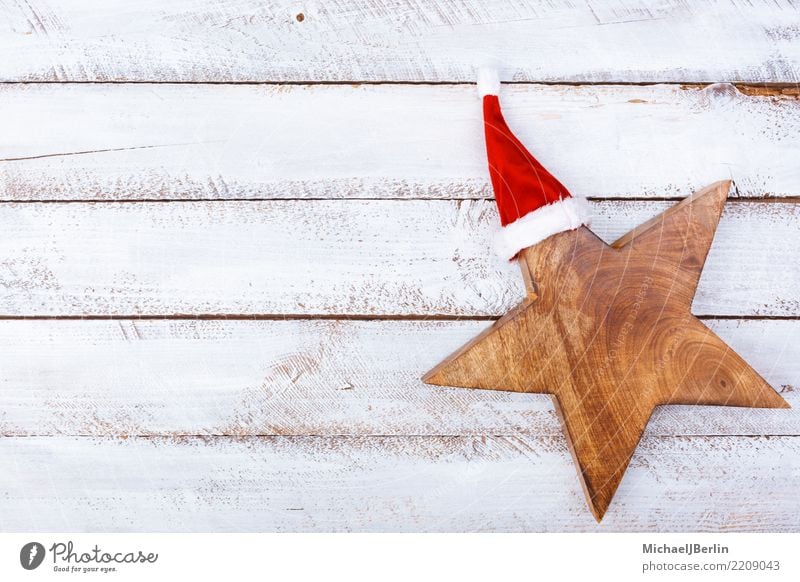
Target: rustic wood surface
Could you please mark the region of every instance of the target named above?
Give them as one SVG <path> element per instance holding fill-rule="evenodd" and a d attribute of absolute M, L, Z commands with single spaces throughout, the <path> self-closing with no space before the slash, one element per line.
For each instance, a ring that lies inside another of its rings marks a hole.
<path fill-rule="evenodd" d="M 586 226 L 558 234 L 520 251 L 518 260 L 527 294 L 521 303 L 426 374 L 422 381 L 435 385 L 552 395 L 591 511 L 599 522 L 608 508 L 655 407 L 664 404 L 707 405 L 779 409 L 790 407 L 745 361 L 689 311 L 731 184 L 722 180 L 684 199 L 608 245 Z"/>
<path fill-rule="evenodd" d="M 429 387 L 419 379 L 445 355 L 489 326 L 491 321 L 281 320 L 157 320 L 78 320 L 0 321 L 0 368 L 3 372 L 0 435 L 13 436 L 93 435 L 98 436 L 253 435 L 516 435 L 559 436 L 561 432 L 549 396 Z M 792 320 L 748 319 L 705 319 L 704 323 L 750 363 L 793 407 L 800 406 L 800 327 Z M 800 416 L 792 410 L 668 406 L 657 408 L 646 432 L 652 435 L 800 435 Z"/>
<path fill-rule="evenodd" d="M 0 6 L 0 462 L 0 531 L 798 531 L 800 458 L 800 283 L 796 250 L 800 244 L 800 103 L 798 90 L 800 6 L 795 2 L 563 2 L 310 3 L 188 0 L 166 3 L 9 1 Z M 691 310 L 737 351 L 796 408 L 780 410 L 671 406 L 657 408 L 602 525 L 589 515 L 549 397 L 425 386 L 419 376 L 523 298 L 517 266 L 494 259 L 487 246 L 497 220 L 488 183 L 472 69 L 489 58 L 500 60 L 506 116 L 522 140 L 573 192 L 593 198 L 594 231 L 609 242 L 699 187 L 724 178 L 735 182 Z"/>
<path fill-rule="evenodd" d="M 520 301 L 524 292 L 516 264 L 500 259 L 491 251 L 492 237 L 499 222 L 494 201 L 385 201 L 306 200 L 149 203 L 9 203 L 0 205 L 0 275 L 3 279 L 2 316 L 324 315 L 329 316 L 500 316 Z M 800 237 L 800 208 L 792 202 L 727 203 L 692 310 L 698 315 L 794 317 L 800 315 L 800 271 L 786 267 L 796 263 Z M 674 202 L 606 201 L 593 204 L 593 230 L 609 242 L 668 207 Z"/>
<path fill-rule="evenodd" d="M 370 199 L 466 199 L 491 197 L 483 148 L 480 108 L 474 85 L 317 85 L 295 86 L 208 85 L 0 84 L 0 123 L 7 138 L 0 141 L 0 200 L 97 200 L 365 198 Z M 681 197 L 718 179 L 735 178 L 734 197 L 800 197 L 800 88 L 766 88 L 728 85 L 586 86 L 524 84 L 503 87 L 503 112 L 521 140 L 576 195 L 592 197 Z"/>
<path fill-rule="evenodd" d="M 0 440 L 0 453 L 14 470 L 0 472 L 1 503 L 0 528 L 6 531 L 264 531 L 643 531 L 780 531 L 797 529 L 800 441 L 798 437 L 656 437 L 643 439 L 606 517 L 599 526 L 587 509 L 564 437 L 486 436 L 406 437 L 105 438 L 20 438 Z"/>
<path fill-rule="evenodd" d="M 184 0 L 128 3 L 124 0 L 83 0 L 79 2 L 49 2 L 45 0 L 11 0 L 3 4 L 0 37 L 0 81 L 14 81 L 473 81 L 475 63 L 492 58 L 502 62 L 506 81 L 604 81 L 671 82 L 735 80 L 796 83 L 800 61 L 796 40 L 800 9 L 794 0 L 703 0 L 696 2 L 644 0 L 526 3 L 503 0 L 428 1 L 300 2 L 281 0 Z"/>

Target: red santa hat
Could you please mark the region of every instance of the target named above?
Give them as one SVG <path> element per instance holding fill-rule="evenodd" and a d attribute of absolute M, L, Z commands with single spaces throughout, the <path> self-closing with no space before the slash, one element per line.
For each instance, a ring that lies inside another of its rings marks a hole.
<path fill-rule="evenodd" d="M 483 69 L 478 74 L 478 91 L 483 103 L 484 125 L 489 171 L 502 226 L 495 242 L 498 253 L 505 258 L 512 259 L 523 249 L 536 244 L 555 234 L 588 224 L 588 214 L 584 201 L 572 197 L 568 190 L 535 159 L 509 129 L 502 115 L 498 97 L 500 83 L 495 70 Z"/>

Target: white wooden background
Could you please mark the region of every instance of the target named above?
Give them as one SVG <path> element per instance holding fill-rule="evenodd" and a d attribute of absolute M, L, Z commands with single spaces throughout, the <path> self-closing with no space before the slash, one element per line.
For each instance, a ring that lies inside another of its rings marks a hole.
<path fill-rule="evenodd" d="M 793 0 L 437 1 L 73 0 L 6 0 L 0 11 L 0 531 L 676 531 L 799 531 L 800 524 L 800 90 L 800 4 Z M 736 180 L 695 299 L 694 312 L 745 357 L 794 407 L 791 411 L 671 406 L 658 408 L 603 523 L 596 524 L 586 505 L 550 400 L 545 396 L 428 387 L 419 376 L 519 300 L 523 289 L 516 269 L 488 253 L 497 218 L 485 169 L 479 104 L 471 83 L 476 62 L 501 62 L 507 118 L 520 137 L 569 188 L 592 199 L 595 231 L 610 240 L 701 186 L 724 177 Z"/>

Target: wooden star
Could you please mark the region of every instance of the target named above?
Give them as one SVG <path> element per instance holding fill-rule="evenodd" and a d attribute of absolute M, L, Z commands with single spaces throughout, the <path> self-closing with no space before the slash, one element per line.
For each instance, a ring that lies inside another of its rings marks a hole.
<path fill-rule="evenodd" d="M 788 404 L 739 356 L 690 312 L 697 284 L 731 184 L 728 180 L 710 185 L 608 245 L 586 227 L 564 232 L 523 250 L 518 258 L 528 293 L 523 302 L 427 374 L 423 381 L 434 385 L 552 394 L 591 509 L 598 522 L 606 512 L 654 408 L 660 404 L 711 405 L 775 408 L 788 408 Z"/>

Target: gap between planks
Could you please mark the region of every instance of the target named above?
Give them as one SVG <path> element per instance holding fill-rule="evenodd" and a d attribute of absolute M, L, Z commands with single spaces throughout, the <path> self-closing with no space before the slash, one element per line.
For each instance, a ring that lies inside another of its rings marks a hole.
<path fill-rule="evenodd" d="M 150 198 L 136 199 L 28 199 L 19 200 L 0 198 L 0 204 L 142 204 L 191 203 L 213 203 L 232 202 L 247 203 L 292 202 L 318 202 L 336 200 L 367 202 L 416 202 L 420 201 L 443 202 L 454 202 L 495 201 L 492 197 L 477 197 L 448 198 L 421 196 L 394 199 L 355 196 L 346 198 L 317 197 L 261 198 L 174 198 L 154 199 Z M 786 197 L 754 197 L 740 196 L 734 182 L 728 202 L 765 203 L 796 205 L 800 204 L 800 196 Z M 606 197 L 588 196 L 584 199 L 590 202 L 681 202 L 686 196 L 668 196 L 636 197 L 610 196 Z M 28 158 L 20 158 L 0 160 L 0 162 L 21 161 L 50 156 L 36 156 Z M 79 155 L 83 152 L 73 153 L 57 154 L 61 156 Z"/>
<path fill-rule="evenodd" d="M 159 315 L 8 315 L 0 314 L 0 321 L 128 321 L 132 320 L 157 321 L 161 320 L 240 321 L 313 321 L 319 320 L 340 321 L 483 321 L 496 321 L 500 316 L 490 315 L 475 315 L 465 316 L 441 314 L 426 315 L 421 314 L 376 315 L 364 314 L 297 314 L 181 314 Z M 707 320 L 758 321 L 762 320 L 779 321 L 793 321 L 800 320 L 800 315 L 716 315 L 710 314 L 692 315 L 698 319 Z"/>
<path fill-rule="evenodd" d="M 109 435 L 85 434 L 52 434 L 0 435 L 0 438 L 12 439 L 47 438 L 85 438 L 110 441 L 143 440 L 163 440 L 167 441 L 196 440 L 213 440 L 224 439 L 236 441 L 243 441 L 269 439 L 295 440 L 312 439 L 333 439 L 354 440 L 377 439 L 431 439 L 454 438 L 474 439 L 481 438 L 505 438 L 530 437 L 531 435 L 515 433 L 484 433 L 479 435 L 458 433 L 426 434 L 302 434 L 295 435 L 267 434 L 236 435 L 232 434 L 203 434 L 181 433 L 164 435 L 130 434 Z M 702 439 L 721 438 L 734 439 L 745 438 L 749 439 L 798 438 L 800 434 L 708 434 L 704 435 L 690 434 L 674 434 L 672 435 L 647 435 L 642 438 L 663 440 L 674 439 Z M 535 435 L 539 439 L 557 439 L 560 437 L 548 435 Z"/>
<path fill-rule="evenodd" d="M 443 81 L 439 82 L 429 81 L 377 81 L 361 80 L 339 81 L 160 81 L 0 81 L 0 86 L 31 85 L 165 85 L 192 86 L 285 86 L 309 87 L 320 86 L 406 86 L 437 87 L 468 86 L 477 84 L 471 81 Z M 766 97 L 773 96 L 800 99 L 800 87 L 795 83 L 741 83 L 724 80 L 707 80 L 690 83 L 671 81 L 624 82 L 619 81 L 556 81 L 502 81 L 502 86 L 587 87 L 629 87 L 672 86 L 687 90 L 704 88 L 716 84 L 731 84 L 745 95 Z"/>

